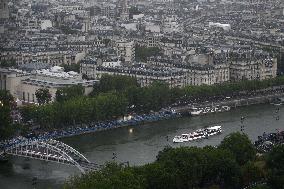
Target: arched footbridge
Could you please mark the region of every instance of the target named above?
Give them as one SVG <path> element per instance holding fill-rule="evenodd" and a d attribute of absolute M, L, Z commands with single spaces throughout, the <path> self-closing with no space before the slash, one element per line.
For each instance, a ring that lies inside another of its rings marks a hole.
<path fill-rule="evenodd" d="M 51 162 L 59 163 L 67 165 L 75 166 L 83 173 L 96 170 L 100 167 L 96 164 L 89 161 L 86 157 L 70 146 L 62 142 L 52 139 L 46 140 L 23 140 L 17 143 L 9 145 L 3 148 L 0 152 L 0 156 L 6 154 L 15 156 L 19 156 L 28 158 L 41 160 Z"/>

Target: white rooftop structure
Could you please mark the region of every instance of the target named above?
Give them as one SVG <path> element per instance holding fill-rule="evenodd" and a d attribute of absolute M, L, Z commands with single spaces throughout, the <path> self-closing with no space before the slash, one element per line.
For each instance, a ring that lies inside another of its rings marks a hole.
<path fill-rule="evenodd" d="M 209 27 L 218 27 L 222 28 L 226 31 L 230 30 L 231 29 L 231 25 L 229 24 L 223 24 L 219 23 L 209 22 Z"/>

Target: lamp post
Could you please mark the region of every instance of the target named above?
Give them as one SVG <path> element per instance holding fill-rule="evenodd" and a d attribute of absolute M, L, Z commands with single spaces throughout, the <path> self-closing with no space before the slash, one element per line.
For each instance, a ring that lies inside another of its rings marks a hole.
<path fill-rule="evenodd" d="M 244 127 L 245 129 L 244 123 L 243 123 L 245 118 L 242 116 L 241 119 L 241 132 L 244 133 Z"/>

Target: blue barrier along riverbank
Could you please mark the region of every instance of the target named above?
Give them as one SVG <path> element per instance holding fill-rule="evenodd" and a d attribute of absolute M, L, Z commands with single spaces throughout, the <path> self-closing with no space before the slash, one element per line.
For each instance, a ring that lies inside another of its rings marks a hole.
<path fill-rule="evenodd" d="M 143 123 L 152 122 L 169 119 L 180 117 L 180 114 L 174 112 L 174 111 L 169 110 L 166 110 L 162 111 L 148 114 L 136 115 L 130 117 L 132 118 L 125 120 L 120 119 L 116 120 L 108 121 L 85 124 L 82 124 L 64 129 L 60 130 L 56 130 L 42 133 L 37 135 L 32 135 L 24 137 L 20 136 L 17 137 L 9 140 L 1 141 L 0 144 L 0 150 L 2 149 L 3 150 L 10 147 L 11 146 L 16 145 L 24 140 L 41 140 L 56 139 L 78 135 L 100 131 L 118 128 L 120 127 L 131 126 L 135 126 L 143 124 Z"/>

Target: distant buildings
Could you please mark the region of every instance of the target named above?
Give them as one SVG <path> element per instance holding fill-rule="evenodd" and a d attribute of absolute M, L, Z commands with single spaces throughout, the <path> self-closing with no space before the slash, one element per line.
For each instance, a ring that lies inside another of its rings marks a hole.
<path fill-rule="evenodd" d="M 231 29 L 231 25 L 229 24 L 223 24 L 219 23 L 209 22 L 209 27 L 216 27 L 221 28 L 226 31 L 229 31 Z"/>
<path fill-rule="evenodd" d="M 277 57 L 283 50 L 284 43 L 283 36 L 283 5 L 280 0 L 220 1 L 188 1 L 158 0 L 154 1 L 120 0 L 88 1 L 79 0 L 49 1 L 16 1 L 0 0 L 0 61 L 15 61 L 19 69 L 34 70 L 33 64 L 37 64 L 37 69 L 48 69 L 53 66 L 59 66 L 63 64 L 81 64 L 80 72 L 89 78 L 98 79 L 104 74 L 117 74 L 135 77 L 141 86 L 146 86 L 157 80 L 166 82 L 171 87 L 180 87 L 190 85 L 212 85 L 226 82 L 242 80 L 260 80 L 276 77 L 277 67 Z M 43 81 L 49 81 L 48 77 L 30 74 L 31 80 L 27 80 L 20 76 L 21 86 L 30 85 L 38 78 Z M 18 91 L 25 91 L 25 99 L 33 100 L 31 91 L 27 97 L 27 86 L 20 89 L 16 87 Z M 9 83 L 3 82 L 9 74 L 3 74 L 1 80 L 1 87 L 6 88 Z M 135 59 L 136 53 L 144 57 L 138 63 Z M 135 52 L 135 46 L 143 47 L 144 52 Z M 158 54 L 148 53 L 153 48 Z M 27 84 L 23 84 L 24 80 Z"/>
<path fill-rule="evenodd" d="M 89 78 L 100 79 L 103 74 L 118 75 L 124 75 L 136 78 L 138 82 L 141 86 L 147 86 L 154 81 L 163 81 L 169 84 L 170 87 L 183 87 L 189 85 L 210 85 L 239 80 L 262 80 L 276 77 L 277 63 L 275 58 L 259 59 L 251 58 L 253 59 L 239 60 L 229 59 L 227 54 L 218 54 L 214 55 L 202 54 L 200 55 L 190 55 L 184 60 L 186 61 L 155 57 L 150 58 L 148 62 L 144 64 L 136 64 L 127 66 L 123 66 L 119 64 L 100 64 L 95 60 L 86 60 L 81 62 L 81 73 L 86 74 Z"/>
<path fill-rule="evenodd" d="M 62 67 L 53 67 L 49 69 L 37 70 L 32 71 L 34 72 L 26 72 L 21 70 L 9 69 L 0 69 L 0 90 L 7 90 L 17 99 L 24 102 L 31 103 L 37 103 L 37 99 L 35 95 L 37 89 L 43 88 L 47 88 L 52 96 L 52 100 L 54 100 L 56 92 L 59 88 L 75 85 L 82 85 L 85 89 L 85 94 L 89 94 L 93 89 L 93 85 L 98 81 L 94 80 L 83 80 L 81 75 L 75 72 L 63 72 Z"/>
<path fill-rule="evenodd" d="M 117 55 L 124 59 L 125 62 L 129 64 L 133 64 L 135 57 L 135 45 L 133 41 L 122 40 L 118 40 L 117 42 L 116 40 L 116 48 L 115 46 L 117 53 Z"/>
<path fill-rule="evenodd" d="M 277 73 L 277 61 L 275 58 L 269 57 L 258 56 L 254 56 L 249 58 L 237 57 L 231 62 L 230 69 L 231 80 L 261 80 L 268 79 L 276 77 Z"/>
<path fill-rule="evenodd" d="M 9 0 L 0 0 L 0 20 L 3 19 L 8 19 L 9 17 L 8 1 Z"/>

